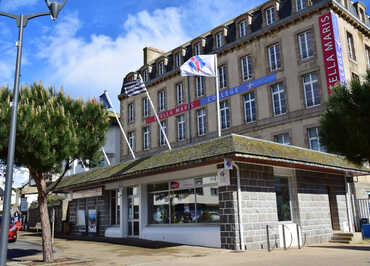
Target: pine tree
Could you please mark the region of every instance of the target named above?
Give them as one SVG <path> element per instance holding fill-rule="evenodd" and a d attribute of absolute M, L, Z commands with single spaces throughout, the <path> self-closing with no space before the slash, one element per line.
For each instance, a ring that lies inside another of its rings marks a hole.
<path fill-rule="evenodd" d="M 327 148 L 328 152 L 339 154 L 344 156 L 349 160 L 355 163 L 360 164 L 370 162 L 370 71 L 368 71 L 364 82 L 360 82 L 359 80 L 353 79 L 349 87 L 341 86 L 335 86 L 333 93 L 330 97 L 328 103 L 328 107 L 322 116 L 320 122 L 320 134 L 321 140 Z"/>
<path fill-rule="evenodd" d="M 105 142 L 105 135 L 109 125 L 108 114 L 104 107 L 94 99 L 85 102 L 79 99 L 75 100 L 64 94 L 63 90 L 57 91 L 53 88 L 46 89 L 40 84 L 35 83 L 31 86 L 27 86 L 21 89 L 17 114 L 18 119 L 17 124 L 15 155 L 14 161 L 17 166 L 23 166 L 27 167 L 36 184 L 38 192 L 38 204 L 40 211 L 42 229 L 43 251 L 43 260 L 49 262 L 53 260 L 50 225 L 47 204 L 47 198 L 51 188 L 46 185 L 46 174 L 59 174 L 61 180 L 70 167 L 73 160 L 77 159 L 81 160 L 90 167 L 94 167 L 102 158 L 100 150 Z M 8 150 L 8 142 L 10 123 L 10 103 L 13 95 L 8 89 L 2 88 L 0 92 L 0 159 L 5 161 Z"/>

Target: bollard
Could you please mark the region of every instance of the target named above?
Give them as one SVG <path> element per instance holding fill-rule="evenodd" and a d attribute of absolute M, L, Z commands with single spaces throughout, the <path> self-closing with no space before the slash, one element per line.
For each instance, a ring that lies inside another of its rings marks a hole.
<path fill-rule="evenodd" d="M 287 250 L 286 245 L 285 233 L 285 229 L 284 224 L 282 224 L 282 228 L 283 240 L 284 250 Z"/>
<path fill-rule="evenodd" d="M 271 250 L 270 246 L 269 231 L 269 227 L 270 226 L 266 225 L 267 240 L 267 244 L 268 252 L 272 251 Z"/>

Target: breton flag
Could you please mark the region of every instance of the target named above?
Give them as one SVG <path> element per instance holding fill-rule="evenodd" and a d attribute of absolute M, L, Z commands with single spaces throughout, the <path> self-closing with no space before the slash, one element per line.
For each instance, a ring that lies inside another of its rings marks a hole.
<path fill-rule="evenodd" d="M 181 72 L 181 76 L 199 76 L 216 77 L 216 66 L 215 61 L 216 55 L 199 55 L 191 57 L 188 61 L 186 61 L 180 68 Z"/>
<path fill-rule="evenodd" d="M 133 96 L 146 92 L 146 88 L 144 83 L 141 77 L 141 75 L 138 75 L 137 79 L 136 79 L 132 81 L 124 82 L 123 84 L 123 88 L 127 96 Z"/>
<path fill-rule="evenodd" d="M 104 107 L 108 108 L 106 109 L 111 109 L 112 107 L 112 106 L 109 101 L 105 92 L 100 96 L 100 101 L 103 103 Z"/>

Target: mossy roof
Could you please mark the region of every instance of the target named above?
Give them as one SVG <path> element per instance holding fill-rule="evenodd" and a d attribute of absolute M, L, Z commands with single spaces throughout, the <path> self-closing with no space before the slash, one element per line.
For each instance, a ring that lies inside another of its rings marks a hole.
<path fill-rule="evenodd" d="M 138 175 L 142 176 L 164 170 L 175 170 L 181 167 L 190 167 L 198 163 L 203 163 L 210 162 L 215 159 L 219 159 L 227 157 L 244 156 L 266 160 L 280 160 L 291 163 L 313 165 L 322 168 L 334 168 L 340 170 L 351 172 L 355 172 L 370 173 L 370 169 L 360 167 L 346 160 L 340 156 L 315 151 L 298 147 L 278 144 L 273 142 L 233 134 L 228 136 L 212 139 L 204 142 L 186 146 L 148 156 L 134 160 L 127 161 L 116 165 L 98 169 L 63 178 L 56 188 L 56 191 L 64 191 L 69 189 L 82 187 L 106 181 L 114 181 L 129 178 L 133 178 Z"/>

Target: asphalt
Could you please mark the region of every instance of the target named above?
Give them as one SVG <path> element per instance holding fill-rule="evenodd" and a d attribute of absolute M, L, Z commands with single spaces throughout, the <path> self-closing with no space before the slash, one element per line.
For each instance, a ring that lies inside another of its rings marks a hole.
<path fill-rule="evenodd" d="M 39 244 L 31 242 L 19 240 L 18 240 L 14 243 L 9 243 L 8 246 L 8 250 L 7 259 L 10 260 L 19 260 L 24 257 L 27 257 L 41 254 L 42 252 L 42 246 Z"/>

